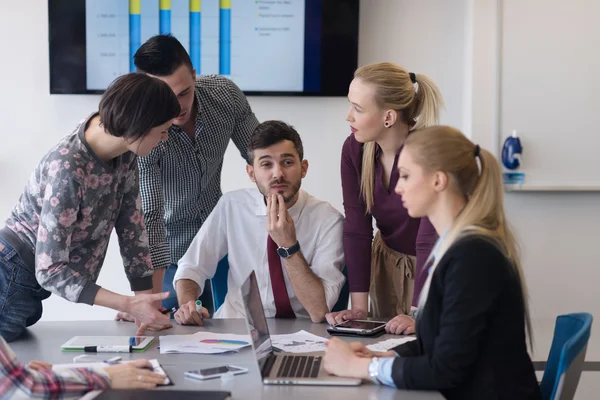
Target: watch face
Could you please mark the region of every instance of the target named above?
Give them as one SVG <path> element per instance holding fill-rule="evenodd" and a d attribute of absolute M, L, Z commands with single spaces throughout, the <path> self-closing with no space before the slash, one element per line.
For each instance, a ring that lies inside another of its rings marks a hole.
<path fill-rule="evenodd" d="M 285 258 L 289 257 L 288 256 L 288 253 L 286 249 L 284 248 L 278 248 L 277 251 L 280 257 Z"/>

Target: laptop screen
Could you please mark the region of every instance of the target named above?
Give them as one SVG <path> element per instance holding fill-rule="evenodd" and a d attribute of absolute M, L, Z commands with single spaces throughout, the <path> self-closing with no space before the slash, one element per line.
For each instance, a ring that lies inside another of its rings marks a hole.
<path fill-rule="evenodd" d="M 254 350 L 257 356 L 258 361 L 261 368 L 268 355 L 273 353 L 270 335 L 268 330 L 267 321 L 264 311 L 256 278 L 255 272 L 253 270 L 249 276 L 241 287 L 242 297 L 246 311 L 246 318 L 248 327 L 252 340 Z"/>

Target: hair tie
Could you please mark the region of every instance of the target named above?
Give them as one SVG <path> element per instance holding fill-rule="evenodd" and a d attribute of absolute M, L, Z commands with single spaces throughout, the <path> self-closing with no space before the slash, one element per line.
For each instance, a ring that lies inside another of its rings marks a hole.
<path fill-rule="evenodd" d="M 414 84 L 416 83 L 416 77 L 414 73 L 410 72 L 409 74 L 411 82 Z"/>
<path fill-rule="evenodd" d="M 480 154 L 480 146 L 478 145 L 476 145 L 474 151 L 474 157 L 478 157 Z"/>

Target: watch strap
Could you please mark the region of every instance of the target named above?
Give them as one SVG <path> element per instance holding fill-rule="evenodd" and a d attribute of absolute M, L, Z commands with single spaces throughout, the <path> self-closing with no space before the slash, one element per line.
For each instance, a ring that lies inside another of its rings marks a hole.
<path fill-rule="evenodd" d="M 368 368 L 369 378 L 370 376 L 371 381 L 376 384 L 380 384 L 380 382 L 378 378 L 379 372 L 379 357 L 373 357 L 370 362 Z"/>

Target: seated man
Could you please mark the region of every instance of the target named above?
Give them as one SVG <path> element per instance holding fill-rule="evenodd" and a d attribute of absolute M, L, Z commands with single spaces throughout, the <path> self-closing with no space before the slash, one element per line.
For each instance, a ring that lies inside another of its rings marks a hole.
<path fill-rule="evenodd" d="M 179 260 L 174 282 L 180 307 L 174 316 L 179 324 L 202 324 L 194 303 L 203 290 L 204 282 L 214 276 L 218 262 L 227 254 L 229 263 L 228 288 L 239 287 L 251 271 L 255 270 L 266 317 L 310 317 L 313 322 L 321 322 L 335 304 L 345 280 L 342 271 L 344 264 L 342 235 L 343 227 L 343 216 L 328 203 L 317 199 L 300 189 L 302 179 L 307 175 L 308 163 L 303 157 L 303 147 L 300 137 L 294 128 L 281 121 L 265 121 L 255 129 L 250 140 L 247 173 L 258 189 L 242 189 L 224 194 L 195 237 L 185 255 Z M 215 314 L 215 318 L 241 318 L 246 314 L 239 290 L 229 290 L 223 304 Z"/>

